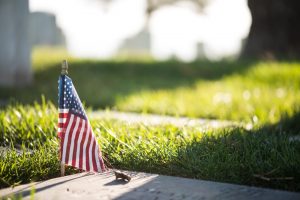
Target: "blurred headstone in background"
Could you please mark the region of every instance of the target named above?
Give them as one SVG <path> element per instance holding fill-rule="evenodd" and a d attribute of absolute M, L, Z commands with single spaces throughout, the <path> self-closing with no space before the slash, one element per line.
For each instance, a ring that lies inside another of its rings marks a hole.
<path fill-rule="evenodd" d="M 124 55 L 122 54 L 129 55 L 149 55 L 152 53 L 150 52 L 151 46 L 151 36 L 147 27 L 146 27 L 143 29 L 138 33 L 132 37 L 126 39 L 121 46 L 118 53 L 119 54 Z"/>
<path fill-rule="evenodd" d="M 198 42 L 197 45 L 197 59 L 199 60 L 206 59 L 205 53 L 204 50 L 204 46 L 203 42 Z"/>
<path fill-rule="evenodd" d="M 33 47 L 36 46 L 61 46 L 65 47 L 66 43 L 65 38 L 65 36 L 60 27 L 57 26 L 56 19 L 55 15 L 51 14 L 52 13 L 40 12 L 32 12 L 34 13 L 30 13 L 30 30 L 29 34 L 30 38 L 30 42 Z"/>
<path fill-rule="evenodd" d="M 23 86 L 30 83 L 32 79 L 31 65 L 30 58 L 30 44 L 28 39 L 29 37 L 28 33 L 29 29 L 29 4 L 28 0 L 0 0 L 0 86 Z"/>

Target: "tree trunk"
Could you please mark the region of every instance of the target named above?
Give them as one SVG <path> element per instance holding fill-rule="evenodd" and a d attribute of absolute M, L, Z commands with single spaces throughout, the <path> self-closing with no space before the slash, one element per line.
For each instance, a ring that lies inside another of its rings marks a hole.
<path fill-rule="evenodd" d="M 300 58 L 300 0 L 248 0 L 248 4 L 252 17 L 252 23 L 247 41 L 246 42 L 242 54 L 242 58 L 280 58 Z"/>

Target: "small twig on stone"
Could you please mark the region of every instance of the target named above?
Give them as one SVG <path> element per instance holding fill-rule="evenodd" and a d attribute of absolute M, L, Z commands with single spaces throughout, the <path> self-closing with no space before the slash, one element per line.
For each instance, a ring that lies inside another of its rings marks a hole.
<path fill-rule="evenodd" d="M 258 178 L 266 181 L 270 181 L 270 178 L 266 177 L 262 175 L 256 174 L 252 175 L 256 178 Z"/>
<path fill-rule="evenodd" d="M 265 175 L 269 175 L 273 173 L 279 169 L 279 167 L 276 168 L 264 174 Z"/>
<path fill-rule="evenodd" d="M 276 177 L 272 178 L 266 177 L 262 175 L 256 174 L 252 175 L 256 178 L 258 178 L 266 181 L 270 181 L 283 180 L 292 180 L 295 178 L 293 177 Z"/>

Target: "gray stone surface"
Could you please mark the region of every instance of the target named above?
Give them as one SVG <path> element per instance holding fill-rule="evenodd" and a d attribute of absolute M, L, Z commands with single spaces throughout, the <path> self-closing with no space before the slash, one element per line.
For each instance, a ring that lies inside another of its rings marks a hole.
<path fill-rule="evenodd" d="M 151 126 L 167 124 L 171 124 L 180 127 L 187 126 L 191 127 L 195 127 L 205 129 L 209 129 L 220 128 L 228 126 L 242 126 L 242 124 L 234 122 L 228 121 L 217 120 L 203 119 L 196 118 L 180 117 L 165 116 L 153 114 L 127 113 L 129 112 L 105 111 L 95 111 L 97 112 L 88 113 L 88 117 L 95 119 L 114 119 L 129 123 L 142 123 L 146 125 L 151 125 Z"/>
<path fill-rule="evenodd" d="M 30 48 L 28 32 L 29 12 L 29 5 L 28 0 L 0 0 L 0 85 L 9 86 L 17 85 L 22 86 L 22 85 L 30 83 L 32 78 L 30 59 Z"/>
<path fill-rule="evenodd" d="M 198 180 L 174 177 L 151 174 L 129 172 L 133 179 L 128 183 L 121 180 L 116 180 L 113 174 L 108 172 L 103 174 L 94 174 L 82 173 L 30 184 L 18 186 L 18 187 L 0 190 L 1 197 L 17 197 L 21 195 L 25 199 L 31 199 L 31 190 L 35 190 L 34 199 L 44 199 L 48 200 L 57 199 L 106 199 L 137 199 L 135 200 L 146 199 L 157 200 L 161 199 L 165 200 L 170 199 L 185 199 L 214 200 L 218 199 L 231 200 L 235 199 L 240 200 L 277 200 L 281 199 L 288 200 L 300 200 L 300 193 L 296 193 L 252 187 L 229 184 Z"/>

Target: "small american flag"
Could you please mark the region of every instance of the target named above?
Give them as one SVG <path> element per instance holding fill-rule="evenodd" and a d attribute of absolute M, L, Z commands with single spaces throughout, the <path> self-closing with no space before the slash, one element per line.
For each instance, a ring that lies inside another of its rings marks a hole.
<path fill-rule="evenodd" d="M 97 141 L 94 135 L 88 119 L 86 115 L 83 107 L 79 97 L 73 84 L 71 79 L 66 75 L 61 75 L 58 82 L 59 84 L 59 101 L 58 99 L 59 106 L 58 129 L 58 135 L 61 140 L 60 147 L 60 151 L 61 163 L 73 166 L 80 169 L 87 171 L 100 172 L 107 171 L 103 161 L 101 152 Z"/>

